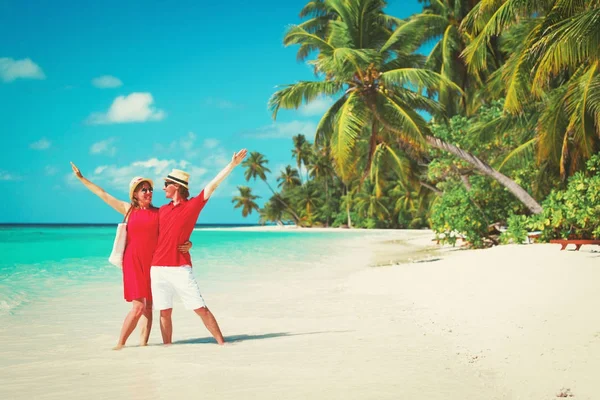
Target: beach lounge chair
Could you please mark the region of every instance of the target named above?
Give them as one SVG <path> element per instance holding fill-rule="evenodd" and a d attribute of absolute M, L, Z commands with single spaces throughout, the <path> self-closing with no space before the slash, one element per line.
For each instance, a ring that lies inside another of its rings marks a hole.
<path fill-rule="evenodd" d="M 574 251 L 578 251 L 581 247 L 583 245 L 600 245 L 600 240 L 578 239 L 554 239 L 549 241 L 551 242 L 549 243 L 561 244 L 561 251 L 566 249 L 566 248 L 569 244 L 573 244 L 576 246 Z"/>

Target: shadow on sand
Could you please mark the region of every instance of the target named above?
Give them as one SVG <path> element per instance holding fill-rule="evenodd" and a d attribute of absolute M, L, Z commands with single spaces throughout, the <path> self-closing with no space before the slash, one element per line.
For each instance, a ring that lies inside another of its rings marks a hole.
<path fill-rule="evenodd" d="M 274 338 L 283 337 L 299 336 L 332 333 L 339 333 L 352 332 L 350 331 L 323 331 L 319 332 L 294 333 L 284 332 L 270 333 L 266 334 L 252 335 L 243 334 L 239 335 L 224 336 L 226 343 L 233 343 L 254 340 L 270 339 Z M 216 343 L 215 339 L 211 337 L 203 337 L 201 338 L 195 338 L 173 341 L 173 345 L 184 344 L 205 344 L 209 343 L 213 344 Z"/>

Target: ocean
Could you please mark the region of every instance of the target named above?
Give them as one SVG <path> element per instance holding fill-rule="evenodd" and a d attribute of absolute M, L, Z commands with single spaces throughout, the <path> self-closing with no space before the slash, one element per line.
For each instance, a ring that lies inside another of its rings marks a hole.
<path fill-rule="evenodd" d="M 88 290 L 123 284 L 121 270 L 109 264 L 107 260 L 111 250 L 116 226 L 70 225 L 33 225 L 29 226 L 0 226 L 0 252 L 3 256 L 0 260 L 0 315 L 18 315 L 24 308 L 47 302 L 68 292 L 85 294 Z M 259 277 L 266 279 L 275 279 L 282 274 L 290 274 L 311 268 L 320 268 L 332 263 L 338 264 L 351 254 L 360 254 L 359 247 L 366 239 L 381 237 L 381 233 L 358 231 L 311 232 L 290 230 L 274 231 L 241 230 L 201 226 L 192 233 L 193 247 L 191 251 L 195 274 L 199 281 L 209 281 L 214 288 L 224 283 Z"/>

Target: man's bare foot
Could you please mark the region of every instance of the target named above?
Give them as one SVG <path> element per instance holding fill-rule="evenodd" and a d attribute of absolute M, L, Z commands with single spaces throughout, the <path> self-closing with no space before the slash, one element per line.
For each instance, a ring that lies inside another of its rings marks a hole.
<path fill-rule="evenodd" d="M 124 348 L 126 346 L 122 345 L 118 345 L 112 348 L 114 349 L 111 350 L 120 350 Z"/>

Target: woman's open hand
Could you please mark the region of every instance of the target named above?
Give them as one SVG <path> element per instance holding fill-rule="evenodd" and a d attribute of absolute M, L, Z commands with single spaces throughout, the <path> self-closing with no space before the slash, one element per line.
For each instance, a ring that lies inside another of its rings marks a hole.
<path fill-rule="evenodd" d="M 72 169 L 74 173 L 78 178 L 82 178 L 83 177 L 80 171 L 74 163 L 70 162 Z"/>

